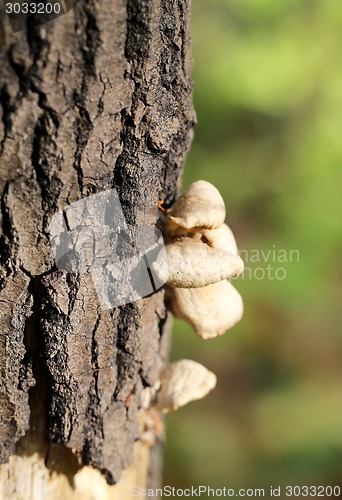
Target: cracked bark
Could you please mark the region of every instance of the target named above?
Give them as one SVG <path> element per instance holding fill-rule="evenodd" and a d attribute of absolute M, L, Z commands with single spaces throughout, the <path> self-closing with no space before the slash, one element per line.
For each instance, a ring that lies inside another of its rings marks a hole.
<path fill-rule="evenodd" d="M 173 199 L 177 193 L 182 165 L 190 143 L 194 117 L 191 100 L 189 41 L 189 0 L 81 0 L 74 9 L 52 22 L 36 27 L 32 19 L 27 20 L 27 30 L 13 35 L 4 14 L 0 11 L 0 218 L 0 370 L 0 482 L 3 498 L 37 498 L 37 484 L 45 494 L 40 498 L 89 498 L 91 487 L 80 479 L 85 470 L 100 484 L 100 473 L 85 466 L 90 465 L 101 472 L 109 485 L 119 481 L 115 491 L 103 485 L 103 498 L 130 497 L 119 480 L 122 473 L 127 484 L 138 478 L 145 486 L 158 484 L 160 439 L 151 448 L 140 441 L 141 423 L 140 396 L 143 388 L 154 384 L 167 357 L 169 331 L 162 290 L 137 302 L 108 311 L 101 309 L 90 276 L 66 274 L 55 269 L 49 243 L 49 224 L 54 213 L 80 198 L 115 187 L 118 191 L 127 222 L 131 224 L 154 224 L 158 221 L 157 199 Z"/>

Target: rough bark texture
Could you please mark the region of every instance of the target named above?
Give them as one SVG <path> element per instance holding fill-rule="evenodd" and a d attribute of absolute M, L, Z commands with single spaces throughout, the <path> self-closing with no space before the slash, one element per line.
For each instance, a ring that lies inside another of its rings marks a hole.
<path fill-rule="evenodd" d="M 168 333 L 162 291 L 137 302 L 108 311 L 101 309 L 90 275 L 67 274 L 55 269 L 49 243 L 49 226 L 52 216 L 67 205 L 85 196 L 115 187 L 118 191 L 126 219 L 132 224 L 155 224 L 158 218 L 157 200 L 175 197 L 185 155 L 189 146 L 194 118 L 191 101 L 189 46 L 189 0 L 82 0 L 75 8 L 55 21 L 36 27 L 33 18 L 27 20 L 27 30 L 13 35 L 4 14 L 0 14 L 0 161 L 1 226 L 0 317 L 0 461 L 5 464 L 14 452 L 20 455 L 31 443 L 32 453 L 38 447 L 48 463 L 55 443 L 72 450 L 83 464 L 90 464 L 102 471 L 109 483 L 116 482 L 125 468 L 132 462 L 134 442 L 139 438 L 138 413 L 142 388 L 154 384 L 167 356 Z M 47 439 L 44 445 L 37 445 L 39 433 Z M 20 439 L 26 431 L 26 445 Z"/>

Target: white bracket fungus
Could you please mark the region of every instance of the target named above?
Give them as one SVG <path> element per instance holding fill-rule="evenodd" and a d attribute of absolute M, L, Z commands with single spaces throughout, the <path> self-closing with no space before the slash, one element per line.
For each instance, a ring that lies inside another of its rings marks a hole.
<path fill-rule="evenodd" d="M 184 359 L 170 364 L 162 371 L 160 377 L 161 387 L 157 395 L 155 406 L 156 408 L 165 412 L 176 409 L 192 401 L 200 399 L 207 395 L 216 385 L 216 378 L 215 374 L 206 369 L 203 365 L 192 360 Z"/>
<path fill-rule="evenodd" d="M 169 287 L 167 291 L 167 300 L 169 307 L 176 318 L 183 319 L 188 322 L 199 336 L 206 339 L 221 335 L 241 319 L 243 311 L 243 303 L 239 292 L 225 279 L 237 276 L 243 271 L 243 262 L 238 254 L 236 242 L 231 230 L 224 222 L 226 213 L 224 201 L 218 190 L 208 182 L 201 180 L 190 185 L 167 212 L 167 216 L 163 226 L 163 232 L 166 242 L 166 251 L 167 263 L 160 260 L 154 264 L 154 271 Z"/>
<path fill-rule="evenodd" d="M 182 288 L 168 289 L 167 294 L 170 294 L 169 306 L 174 316 L 178 319 L 182 319 L 189 323 L 195 331 L 197 335 L 205 339 L 213 338 L 224 333 L 241 319 L 243 312 L 243 303 L 240 293 L 226 280 L 221 281 L 201 288 Z"/>
<path fill-rule="evenodd" d="M 182 234 L 182 230 L 190 230 L 196 227 L 201 227 L 211 229 L 220 227 L 224 222 L 226 214 L 224 201 L 221 195 L 215 186 L 206 181 L 200 180 L 190 185 L 176 201 L 169 211 L 169 215 L 165 223 L 166 234 L 167 233 L 173 236 L 178 234 Z"/>
<path fill-rule="evenodd" d="M 152 264 L 152 268 L 161 280 L 168 285 L 166 289 L 166 304 L 176 318 L 182 319 L 189 323 L 198 335 L 204 339 L 212 338 L 222 334 L 242 318 L 243 310 L 243 302 L 239 293 L 227 279 L 239 275 L 243 270 L 243 262 L 239 256 L 235 239 L 231 230 L 224 222 L 226 214 L 224 201 L 218 190 L 208 182 L 200 180 L 194 183 L 182 194 L 170 209 L 164 210 L 166 217 L 162 228 L 166 244 L 166 256 Z M 203 397 L 216 386 L 216 376 L 200 364 L 190 360 L 181 360 L 167 366 L 162 372 L 160 379 L 161 387 L 155 398 L 154 408 L 165 411 L 173 410 L 192 401 Z"/>
<path fill-rule="evenodd" d="M 223 249 L 214 248 L 203 242 L 187 236 L 178 239 L 174 242 L 166 245 L 166 251 L 167 263 L 161 258 L 152 264 L 153 271 L 155 272 L 160 280 L 164 280 L 170 287 L 189 288 L 203 287 L 230 277 L 234 277 L 240 274 L 243 269 L 243 262 L 239 256 Z"/>

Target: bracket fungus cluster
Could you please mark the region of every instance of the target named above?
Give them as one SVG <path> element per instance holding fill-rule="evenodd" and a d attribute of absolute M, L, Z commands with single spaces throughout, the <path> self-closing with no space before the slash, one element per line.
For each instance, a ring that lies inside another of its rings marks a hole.
<path fill-rule="evenodd" d="M 227 279 L 238 276 L 243 270 L 244 264 L 239 256 L 235 239 L 231 230 L 225 223 L 226 213 L 224 201 L 218 190 L 208 182 L 200 180 L 190 185 L 176 201 L 170 209 L 166 210 L 162 229 L 166 247 L 167 262 L 160 259 L 153 264 L 155 273 L 166 283 L 166 303 L 168 308 L 176 318 L 184 320 L 191 325 L 198 336 L 208 339 L 221 335 L 241 319 L 243 312 L 243 303 L 240 294 Z M 157 395 L 156 407 L 166 411 L 177 408 L 191 401 L 205 396 L 216 385 L 216 377 L 203 366 L 190 360 L 182 360 L 168 366 L 161 375 L 161 388 Z"/>
<path fill-rule="evenodd" d="M 167 285 L 167 301 L 173 315 L 188 322 L 199 336 L 205 339 L 212 338 L 222 334 L 240 320 L 243 312 L 243 304 L 240 294 L 226 279 L 238 276 L 243 270 L 243 260 L 239 257 L 235 239 L 231 230 L 225 223 L 226 212 L 224 201 L 218 190 L 208 182 L 200 180 L 194 183 L 181 195 L 168 212 L 163 226 L 163 230 L 166 246 L 167 266 L 160 265 L 157 271 L 167 273 L 163 277 Z"/>

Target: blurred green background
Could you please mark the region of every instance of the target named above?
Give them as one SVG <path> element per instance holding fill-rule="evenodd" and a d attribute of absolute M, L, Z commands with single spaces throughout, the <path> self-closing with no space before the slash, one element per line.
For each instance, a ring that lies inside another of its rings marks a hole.
<path fill-rule="evenodd" d="M 239 247 L 251 257 L 254 250 L 272 251 L 268 259 L 245 263 L 249 272 L 233 282 L 244 298 L 245 312 L 243 320 L 222 337 L 205 341 L 197 337 L 184 322 L 175 321 L 171 359 L 189 358 L 200 362 L 218 375 L 218 386 L 208 397 L 168 415 L 164 483 L 178 487 L 203 484 L 215 487 L 267 487 L 271 485 L 342 484 L 342 359 L 341 294 L 342 262 L 342 4 L 337 0 L 194 0 L 193 9 L 194 104 L 199 118 L 183 179 L 183 187 L 198 179 L 207 179 L 219 188 L 227 204 L 227 221 L 234 231 Z M 282 251 L 298 250 L 299 257 L 285 263 Z M 267 276 L 267 265 L 273 267 L 273 275 Z"/>

